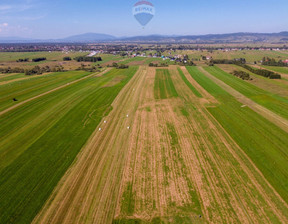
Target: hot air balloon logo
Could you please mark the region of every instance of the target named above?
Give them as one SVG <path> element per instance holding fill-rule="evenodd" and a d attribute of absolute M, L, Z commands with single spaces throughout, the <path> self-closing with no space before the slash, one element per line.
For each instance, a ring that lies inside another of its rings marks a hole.
<path fill-rule="evenodd" d="M 144 27 L 149 23 L 154 16 L 155 14 L 155 9 L 152 3 L 148 1 L 140 1 L 136 3 L 133 8 L 133 14 L 137 21 Z"/>

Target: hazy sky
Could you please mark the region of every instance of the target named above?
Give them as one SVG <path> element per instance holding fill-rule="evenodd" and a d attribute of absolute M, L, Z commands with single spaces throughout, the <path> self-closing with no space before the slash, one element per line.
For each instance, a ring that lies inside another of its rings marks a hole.
<path fill-rule="evenodd" d="M 156 10 L 156 14 L 152 21 L 143 29 L 135 19 L 132 14 L 132 7 L 138 0 L 46 0 L 0 0 L 0 37 L 7 36 L 16 36 L 38 38 L 60 38 L 72 35 L 93 32 L 111 34 L 117 36 L 150 35 L 148 34 L 181 35 L 188 35 L 219 33 L 246 32 L 279 32 L 288 30 L 288 0 L 204 0 L 150 0 L 154 5 Z"/>

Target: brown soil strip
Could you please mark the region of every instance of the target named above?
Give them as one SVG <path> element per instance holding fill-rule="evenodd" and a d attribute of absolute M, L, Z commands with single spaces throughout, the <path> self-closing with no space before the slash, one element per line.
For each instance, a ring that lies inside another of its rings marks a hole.
<path fill-rule="evenodd" d="M 275 124 L 285 131 L 288 132 L 288 120 L 285 119 L 271 111 L 256 103 L 231 87 L 215 77 L 201 67 L 199 67 L 199 70 L 208 77 L 212 80 L 218 85 L 226 91 L 233 96 L 240 102 L 247 106 L 248 106 L 253 110 L 271 122 Z"/>
<path fill-rule="evenodd" d="M 100 76 L 106 73 L 111 69 L 109 68 L 104 71 L 100 73 L 94 73 L 92 74 L 79 79 L 65 84 L 56 88 L 46 92 L 38 95 L 34 97 L 30 98 L 15 105 L 4 110 L 0 112 L 0 116 L 1 116 L 6 113 L 14 109 L 19 107 L 20 106 L 36 99 L 51 93 L 64 88 L 70 85 L 74 84 L 90 77 L 96 76 Z"/>

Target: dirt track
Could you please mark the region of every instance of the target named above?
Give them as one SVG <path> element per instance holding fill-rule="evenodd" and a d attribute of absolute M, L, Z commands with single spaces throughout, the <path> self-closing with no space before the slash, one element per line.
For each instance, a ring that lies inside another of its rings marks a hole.
<path fill-rule="evenodd" d="M 126 219 L 138 219 L 149 222 L 158 217 L 168 223 L 179 223 L 179 214 L 188 223 L 200 223 L 204 222 L 215 223 L 268 223 L 275 219 L 283 223 L 287 223 L 288 206 L 269 184 L 247 156 L 227 134 L 205 108 L 202 99 L 196 97 L 181 79 L 175 67 L 169 68 L 174 83 L 180 97 L 161 100 L 155 100 L 153 91 L 155 74 L 155 68 L 142 67 L 120 93 L 113 103 L 113 111 L 103 120 L 77 158 L 75 162 L 62 179 L 40 213 L 35 219 L 33 223 L 112 223 L 113 219 L 119 220 Z M 190 78 L 183 67 L 182 69 L 186 76 L 202 95 L 208 97 L 207 102 L 216 103 L 214 99 Z M 181 113 L 184 109 L 189 113 L 185 116 Z"/>
<path fill-rule="evenodd" d="M 233 96 L 240 102 L 249 107 L 256 112 L 278 126 L 285 131 L 288 132 L 288 120 L 285 119 L 271 111 L 260 105 L 248 98 L 220 80 L 215 77 L 201 67 L 198 67 L 201 72 L 203 73 L 212 80 L 218 85 L 226 91 Z"/>
<path fill-rule="evenodd" d="M 109 68 L 104 71 L 100 73 L 94 73 L 90 75 L 84 77 L 71 82 L 67 83 L 64 85 L 58 87 L 54 89 L 48 91 L 44 93 L 38 95 L 34 97 L 30 98 L 15 105 L 4 110 L 0 112 L 0 116 L 1 116 L 6 113 L 24 104 L 41 97 L 53 92 L 54 92 L 61 89 L 73 84 L 77 83 L 77 82 L 81 81 L 90 77 L 96 76 L 100 76 L 106 73 L 110 70 L 112 70 Z"/>

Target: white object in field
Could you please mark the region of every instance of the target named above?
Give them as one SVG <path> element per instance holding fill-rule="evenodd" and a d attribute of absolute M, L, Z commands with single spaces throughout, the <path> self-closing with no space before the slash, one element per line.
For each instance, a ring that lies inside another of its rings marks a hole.
<path fill-rule="evenodd" d="M 103 129 L 99 128 L 99 132 L 100 131 Z"/>
<path fill-rule="evenodd" d="M 240 106 L 243 108 L 247 106 L 245 105 Z"/>
<path fill-rule="evenodd" d="M 129 116 L 127 113 L 126 117 L 128 118 Z"/>
<path fill-rule="evenodd" d="M 105 119 L 104 123 L 106 124 L 107 122 Z"/>
<path fill-rule="evenodd" d="M 128 126 L 127 128 L 129 131 L 130 127 L 130 126 Z"/>

